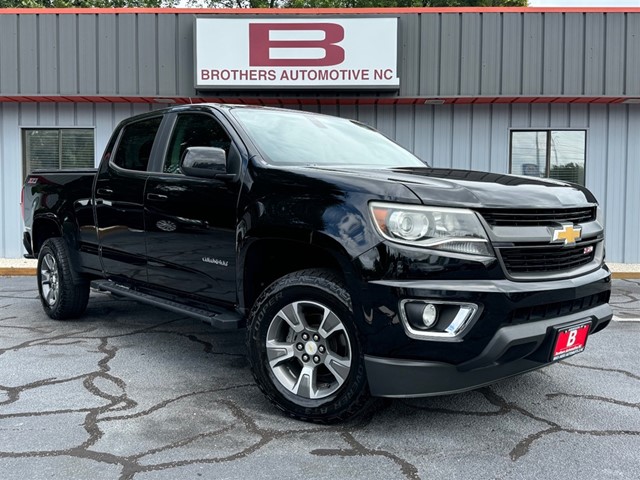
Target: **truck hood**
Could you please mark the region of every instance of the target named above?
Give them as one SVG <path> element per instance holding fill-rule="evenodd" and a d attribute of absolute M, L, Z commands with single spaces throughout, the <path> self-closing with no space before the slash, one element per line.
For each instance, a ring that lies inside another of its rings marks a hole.
<path fill-rule="evenodd" d="M 539 208 L 578 207 L 597 204 L 595 197 L 585 188 L 575 184 L 546 179 L 464 170 L 426 168 L 403 168 L 372 170 L 366 171 L 359 169 L 330 169 L 334 172 L 387 182 L 401 183 L 411 190 L 425 205 L 460 206 L 472 208 Z"/>

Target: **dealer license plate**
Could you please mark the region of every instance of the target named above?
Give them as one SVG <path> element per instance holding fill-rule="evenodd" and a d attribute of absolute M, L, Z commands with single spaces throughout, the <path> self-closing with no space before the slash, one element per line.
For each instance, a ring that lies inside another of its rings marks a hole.
<path fill-rule="evenodd" d="M 558 331 L 552 357 L 552 361 L 556 361 L 581 352 L 585 349 L 588 334 L 590 327 L 590 323 L 584 323 L 584 324 L 569 326 Z"/>

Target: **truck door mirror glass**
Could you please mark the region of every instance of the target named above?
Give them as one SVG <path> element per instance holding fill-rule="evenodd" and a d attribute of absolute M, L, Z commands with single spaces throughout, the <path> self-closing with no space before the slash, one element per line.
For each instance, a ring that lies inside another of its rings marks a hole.
<path fill-rule="evenodd" d="M 227 173 L 226 162 L 226 153 L 222 148 L 212 147 L 191 147 L 186 150 L 181 163 L 181 168 L 185 175 L 207 178 L 213 178 L 218 177 Z"/>

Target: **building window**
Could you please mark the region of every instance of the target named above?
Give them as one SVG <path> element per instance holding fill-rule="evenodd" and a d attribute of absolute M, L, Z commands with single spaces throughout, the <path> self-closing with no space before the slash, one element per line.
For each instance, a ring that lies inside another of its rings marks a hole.
<path fill-rule="evenodd" d="M 23 146 L 25 170 L 27 174 L 39 169 L 64 169 L 91 168 L 95 167 L 94 158 L 94 129 L 23 129 Z"/>
<path fill-rule="evenodd" d="M 586 131 L 582 130 L 550 130 L 536 131 L 529 130 L 525 131 L 511 131 L 510 170 L 512 174 L 550 178 L 585 185 Z"/>

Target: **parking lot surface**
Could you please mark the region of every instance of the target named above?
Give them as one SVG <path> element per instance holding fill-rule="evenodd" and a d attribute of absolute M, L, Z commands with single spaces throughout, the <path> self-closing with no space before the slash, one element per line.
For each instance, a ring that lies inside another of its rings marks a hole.
<path fill-rule="evenodd" d="M 244 332 L 221 332 L 179 315 L 93 292 L 85 318 L 69 322 L 53 322 L 41 310 L 34 277 L 0 277 L 0 478 L 5 479 L 246 479 L 250 478 L 381 479 L 537 479 L 542 478 L 637 479 L 640 462 L 640 322 L 640 281 L 615 280 L 612 302 L 617 318 L 606 330 L 589 338 L 586 351 L 549 367 L 472 392 L 451 396 L 378 402 L 368 414 L 350 423 L 328 427 L 311 425 L 288 419 L 267 402 L 253 382 L 245 356 Z"/>

